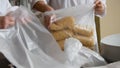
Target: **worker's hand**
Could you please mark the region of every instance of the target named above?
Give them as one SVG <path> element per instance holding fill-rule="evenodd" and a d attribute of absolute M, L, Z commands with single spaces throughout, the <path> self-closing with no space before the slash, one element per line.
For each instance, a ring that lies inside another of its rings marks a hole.
<path fill-rule="evenodd" d="M 94 9 L 95 7 L 95 12 L 99 14 L 102 14 L 104 11 L 105 7 L 103 3 L 99 0 L 95 0 L 94 5 L 95 3 Z"/>
<path fill-rule="evenodd" d="M 44 23 L 45 27 L 49 29 L 50 24 L 51 24 L 55 21 L 56 17 L 55 15 L 48 15 L 44 16 Z"/>
<path fill-rule="evenodd" d="M 14 25 L 15 23 L 14 18 L 12 16 L 8 15 L 4 16 L 1 16 L 0 19 L 0 29 L 4 29 L 9 27 L 10 26 Z"/>

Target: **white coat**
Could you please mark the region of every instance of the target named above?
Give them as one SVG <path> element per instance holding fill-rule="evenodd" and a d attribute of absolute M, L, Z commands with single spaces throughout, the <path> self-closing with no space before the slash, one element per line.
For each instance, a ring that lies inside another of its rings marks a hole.
<path fill-rule="evenodd" d="M 0 16 L 4 16 L 6 14 L 7 10 L 7 9 L 11 7 L 11 3 L 10 5 L 9 0 L 0 0 Z"/>

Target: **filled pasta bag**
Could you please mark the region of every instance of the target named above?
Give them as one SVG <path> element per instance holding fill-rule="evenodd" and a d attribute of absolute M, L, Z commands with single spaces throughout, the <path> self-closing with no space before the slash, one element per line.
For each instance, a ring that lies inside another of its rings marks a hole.
<path fill-rule="evenodd" d="M 58 41 L 58 37 L 61 38 L 61 36 L 67 35 L 68 36 L 63 38 L 66 39 L 70 37 L 78 38 L 82 43 L 85 46 L 97 52 L 99 52 L 98 47 L 97 39 L 96 30 L 95 22 L 94 17 L 95 16 L 94 13 L 94 9 L 93 5 L 87 5 L 85 6 L 79 6 L 68 8 L 58 10 L 46 12 L 45 11 L 44 16 L 50 16 L 55 15 L 55 20 L 51 21 L 51 23 L 48 29 L 53 35 L 56 41 Z M 59 35 L 55 36 L 54 33 L 58 32 L 56 33 L 62 32 Z M 66 31 L 65 33 L 65 30 L 69 30 L 72 32 L 68 32 Z M 64 39 L 59 39 L 59 41 L 62 40 Z M 68 34 L 71 33 L 73 34 Z M 45 21 L 44 23 L 46 23 Z M 79 36 L 81 37 L 78 37 Z"/>

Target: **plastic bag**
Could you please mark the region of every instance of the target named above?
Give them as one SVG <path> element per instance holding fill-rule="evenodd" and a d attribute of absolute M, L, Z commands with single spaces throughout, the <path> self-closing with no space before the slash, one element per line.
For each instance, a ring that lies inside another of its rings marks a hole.
<path fill-rule="evenodd" d="M 7 29 L 1 29 L 0 32 L 0 42 L 1 40 L 0 48 L 0 52 L 2 52 L 7 59 L 14 65 L 18 68 L 50 68 L 57 68 L 61 67 L 65 68 L 66 66 L 62 64 L 66 61 L 65 60 L 64 53 L 61 51 L 58 45 L 51 34 L 48 31 L 41 23 L 32 12 L 27 9 L 23 7 L 19 7 L 19 8 L 12 12 L 11 15 L 13 15 L 15 18 L 16 22 L 15 26 L 11 27 L 10 27 Z"/>
<path fill-rule="evenodd" d="M 59 42 L 62 42 L 64 40 L 66 39 L 64 38 L 72 37 L 79 39 L 82 43 L 83 45 L 98 52 L 97 38 L 96 33 L 96 29 L 94 17 L 95 16 L 94 13 L 93 5 L 79 5 L 79 6 L 68 8 L 58 10 L 54 11 L 52 11 L 44 13 L 45 16 L 50 16 L 55 15 L 56 17 L 56 19 L 51 22 L 54 22 L 50 25 L 49 29 L 50 31 L 53 35 L 57 41 L 60 45 L 63 50 L 64 48 L 62 47 L 64 46 L 60 44 L 63 44 Z M 59 41 L 58 38 L 58 37 L 60 37 Z M 65 37 L 63 38 L 61 37 Z"/>
<path fill-rule="evenodd" d="M 14 26 L 10 27 L 7 29 L 1 29 L 0 32 L 0 43 L 1 41 L 0 48 L 0 52 L 3 53 L 6 58 L 14 65 L 18 68 L 51 68 L 79 68 L 79 66 L 68 64 L 65 62 L 68 60 L 65 53 L 59 48 L 59 46 L 56 41 L 52 35 L 41 23 L 32 12 L 27 9 L 23 7 L 19 7 L 19 8 L 12 12 L 11 15 L 16 18 L 15 19 L 16 22 Z M 100 56 L 94 58 L 87 58 L 94 61 L 98 61 L 103 62 L 103 58 L 102 60 L 100 59 L 99 58 Z M 88 57 L 89 57 L 89 53 L 90 54 L 93 53 L 93 57 L 95 55 L 96 57 L 97 55 L 90 51 L 90 53 L 88 49 Z M 85 60 L 82 58 L 77 58 L 80 59 Z M 97 58 L 100 60 L 96 60 L 96 58 Z M 83 54 L 80 55 L 83 56 Z M 86 54 L 86 51 L 85 52 Z"/>

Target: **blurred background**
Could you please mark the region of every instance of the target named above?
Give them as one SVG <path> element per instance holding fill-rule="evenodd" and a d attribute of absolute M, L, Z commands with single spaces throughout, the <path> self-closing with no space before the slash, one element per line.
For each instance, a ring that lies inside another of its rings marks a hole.
<path fill-rule="evenodd" d="M 107 0 L 107 10 L 106 14 L 107 12 L 106 16 L 101 19 L 100 20 L 100 28 L 101 26 L 100 31 L 101 29 L 100 33 L 101 31 L 101 38 L 102 38 L 109 35 L 114 34 L 120 33 L 120 7 L 119 9 L 120 5 L 120 0 Z"/>

